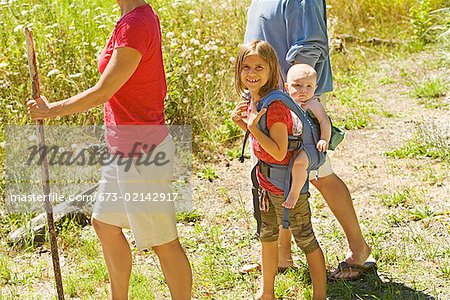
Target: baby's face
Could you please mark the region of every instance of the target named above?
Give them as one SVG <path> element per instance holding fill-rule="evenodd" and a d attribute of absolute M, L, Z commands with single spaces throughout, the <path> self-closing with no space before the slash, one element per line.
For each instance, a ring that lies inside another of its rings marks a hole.
<path fill-rule="evenodd" d="M 304 104 L 313 97 L 316 87 L 316 78 L 313 76 L 306 77 L 302 76 L 294 77 L 296 76 L 288 76 L 288 79 L 286 83 L 286 88 L 290 96 L 292 97 L 294 101 L 300 104 Z"/>

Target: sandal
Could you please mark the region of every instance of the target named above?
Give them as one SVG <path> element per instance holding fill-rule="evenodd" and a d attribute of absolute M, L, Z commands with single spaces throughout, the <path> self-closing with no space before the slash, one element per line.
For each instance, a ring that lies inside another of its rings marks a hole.
<path fill-rule="evenodd" d="M 334 281 L 340 280 L 344 280 L 353 281 L 360 279 L 369 273 L 375 270 L 376 268 L 376 262 L 365 262 L 364 265 L 354 264 L 350 264 L 344 261 L 339 263 L 338 267 L 330 274 L 330 279 Z M 349 276 L 347 277 L 345 276 L 341 278 L 335 276 L 341 273 L 349 273 L 351 272 L 357 272 L 357 274 L 353 276 Z"/>

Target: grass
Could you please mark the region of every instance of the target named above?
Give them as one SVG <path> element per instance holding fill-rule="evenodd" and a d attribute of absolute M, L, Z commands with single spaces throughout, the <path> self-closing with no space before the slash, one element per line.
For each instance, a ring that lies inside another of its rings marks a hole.
<path fill-rule="evenodd" d="M 417 83 L 412 83 L 412 90 L 410 93 L 411 96 L 418 99 L 420 104 L 424 105 L 427 108 L 438 108 L 443 109 L 448 108 L 449 104 L 444 102 L 442 98 L 445 96 L 448 90 L 448 85 L 444 80 L 440 79 L 427 79 Z"/>
<path fill-rule="evenodd" d="M 395 158 L 410 158 L 427 157 L 440 160 L 447 163 L 450 162 L 450 145 L 448 133 L 443 130 L 436 127 L 436 125 L 430 124 L 418 123 L 415 127 L 414 136 L 410 139 L 406 140 L 399 148 L 386 152 L 387 156 Z"/>
<path fill-rule="evenodd" d="M 197 176 L 202 179 L 208 180 L 211 182 L 218 178 L 215 167 L 210 165 L 208 165 L 203 168 L 197 173 Z"/>

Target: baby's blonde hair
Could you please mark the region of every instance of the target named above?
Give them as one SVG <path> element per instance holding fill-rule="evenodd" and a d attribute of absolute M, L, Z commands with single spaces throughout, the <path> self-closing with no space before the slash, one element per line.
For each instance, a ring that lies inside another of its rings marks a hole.
<path fill-rule="evenodd" d="M 277 56 L 274 49 L 268 42 L 259 40 L 255 40 L 251 42 L 243 45 L 239 50 L 236 61 L 235 66 L 235 89 L 240 96 L 245 91 L 246 87 L 244 86 L 240 77 L 240 73 L 242 69 L 242 65 L 245 58 L 252 55 L 259 55 L 269 66 L 269 77 L 267 83 L 261 88 L 259 93 L 262 98 L 264 96 L 273 90 L 276 90 L 280 88 L 279 82 L 282 78 Z"/>
<path fill-rule="evenodd" d="M 317 73 L 314 68 L 307 64 L 294 64 L 289 68 L 286 81 L 289 81 L 289 77 L 290 78 L 295 75 L 295 76 L 303 78 L 314 78 L 317 84 Z"/>

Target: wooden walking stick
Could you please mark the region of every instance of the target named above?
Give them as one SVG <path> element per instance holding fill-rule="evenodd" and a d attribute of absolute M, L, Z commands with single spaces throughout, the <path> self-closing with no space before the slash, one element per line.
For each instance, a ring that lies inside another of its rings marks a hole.
<path fill-rule="evenodd" d="M 38 137 L 40 156 L 44 158 L 42 162 L 41 167 L 43 182 L 43 189 L 45 200 L 45 207 L 47 214 L 48 227 L 49 231 L 51 248 L 52 259 L 58 297 L 59 300 L 64 300 L 64 296 L 58 251 L 55 227 L 53 216 L 53 209 L 49 198 L 50 192 L 49 174 L 45 143 L 44 129 L 42 120 L 38 120 L 37 125 Z M 40 97 L 40 90 L 34 45 L 32 32 L 29 28 L 25 28 L 26 43 L 27 47 L 28 62 L 32 86 L 32 95 L 33 99 Z"/>

